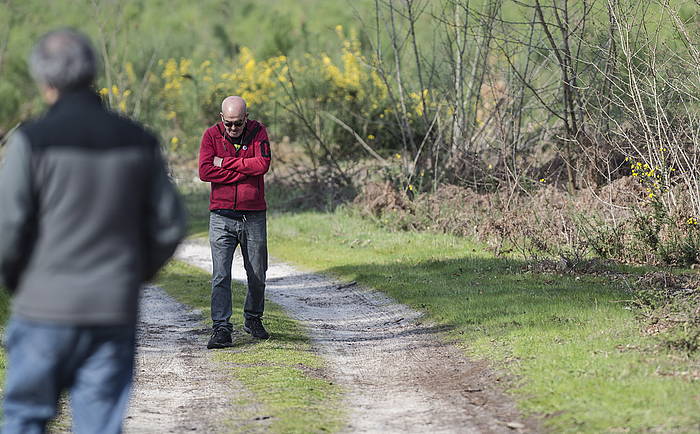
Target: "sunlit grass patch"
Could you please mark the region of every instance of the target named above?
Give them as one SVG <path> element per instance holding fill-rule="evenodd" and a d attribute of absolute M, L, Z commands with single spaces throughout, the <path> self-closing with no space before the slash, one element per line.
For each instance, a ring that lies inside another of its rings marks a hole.
<path fill-rule="evenodd" d="M 691 372 L 700 372 L 700 359 L 659 348 L 656 339 L 640 334 L 640 324 L 626 302 L 632 297 L 620 284 L 595 276 L 529 272 L 521 260 L 495 258 L 467 239 L 432 233 L 389 232 L 367 221 L 340 211 L 332 214 L 309 213 L 271 216 L 269 223 L 271 254 L 312 270 L 325 272 L 381 290 L 402 302 L 428 313 L 431 318 L 446 327 L 473 358 L 487 358 L 497 368 L 512 374 L 511 388 L 522 409 L 545 417 L 544 424 L 557 431 L 596 432 L 615 430 L 693 431 L 700 423 L 700 398 L 698 377 Z"/>

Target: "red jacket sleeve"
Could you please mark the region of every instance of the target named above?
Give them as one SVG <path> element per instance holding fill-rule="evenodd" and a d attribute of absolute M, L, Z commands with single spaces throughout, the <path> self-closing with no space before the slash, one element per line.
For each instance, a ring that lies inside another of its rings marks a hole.
<path fill-rule="evenodd" d="M 248 177 L 244 174 L 214 166 L 213 161 L 216 154 L 213 140 L 208 132 L 205 132 L 202 138 L 199 155 L 199 176 L 202 181 L 224 184 L 229 184 L 238 182 Z"/>
<path fill-rule="evenodd" d="M 252 142 L 254 149 L 254 157 L 249 157 L 245 158 L 239 157 L 223 157 L 222 168 L 250 176 L 256 176 L 265 174 L 269 170 L 271 159 L 271 151 L 267 133 L 265 127 L 262 125 Z"/>

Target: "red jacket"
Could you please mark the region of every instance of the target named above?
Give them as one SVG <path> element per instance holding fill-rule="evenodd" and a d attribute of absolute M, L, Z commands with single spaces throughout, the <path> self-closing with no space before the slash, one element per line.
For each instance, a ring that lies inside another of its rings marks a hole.
<path fill-rule="evenodd" d="M 266 210 L 266 203 L 264 193 L 264 175 L 269 169 L 271 158 L 271 151 L 265 126 L 254 120 L 247 120 L 245 128 L 240 138 L 234 139 L 226 136 L 225 130 L 222 122 L 217 123 L 206 130 L 202 138 L 199 156 L 199 176 L 202 181 L 211 183 L 210 205 L 208 209 L 255 210 Z M 218 167 L 213 165 L 214 157 L 223 157 L 222 167 Z M 237 140 L 242 145 L 238 151 L 234 146 Z"/>

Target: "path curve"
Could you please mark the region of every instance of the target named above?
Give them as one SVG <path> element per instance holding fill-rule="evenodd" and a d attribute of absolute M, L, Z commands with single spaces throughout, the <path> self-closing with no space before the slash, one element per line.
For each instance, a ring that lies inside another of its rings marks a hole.
<path fill-rule="evenodd" d="M 420 313 L 396 302 L 379 292 L 362 288 L 355 284 L 345 284 L 320 275 L 300 271 L 282 262 L 271 260 L 267 276 L 266 297 L 284 308 L 288 314 L 306 326 L 316 350 L 328 361 L 329 376 L 346 391 L 344 404 L 351 411 L 346 432 L 447 433 L 536 432 L 535 422 L 520 417 L 513 403 L 499 389 L 497 384 L 500 379 L 483 364 L 466 359 L 460 350 L 445 343 L 442 330 L 423 319 Z M 211 252 L 206 240 L 197 239 L 184 242 L 176 254 L 177 258 L 211 272 Z M 241 257 L 236 255 L 233 269 L 234 279 L 245 281 Z M 276 330 L 270 330 L 273 339 Z"/>

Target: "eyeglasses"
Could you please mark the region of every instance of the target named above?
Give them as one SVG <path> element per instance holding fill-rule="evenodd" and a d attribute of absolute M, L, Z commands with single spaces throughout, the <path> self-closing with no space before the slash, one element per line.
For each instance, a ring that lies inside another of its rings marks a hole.
<path fill-rule="evenodd" d="M 235 121 L 228 121 L 223 118 L 223 115 L 221 115 L 221 118 L 226 128 L 230 128 L 235 127 L 237 128 L 242 126 L 246 123 L 247 114 L 246 114 L 243 119 L 242 119 Z"/>
<path fill-rule="evenodd" d="M 224 125 L 228 128 L 235 127 L 240 127 L 244 125 L 245 121 L 246 120 L 240 120 L 238 121 L 224 121 Z"/>

